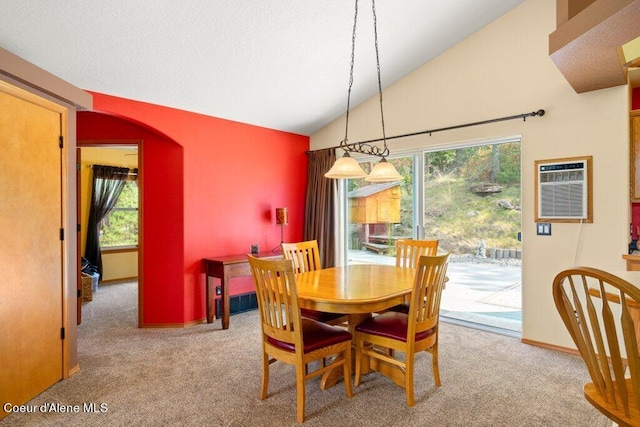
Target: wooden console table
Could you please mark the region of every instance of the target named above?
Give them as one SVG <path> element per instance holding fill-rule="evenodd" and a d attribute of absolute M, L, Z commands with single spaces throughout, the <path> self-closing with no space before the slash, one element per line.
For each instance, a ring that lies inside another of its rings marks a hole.
<path fill-rule="evenodd" d="M 214 289 L 213 280 L 209 280 L 210 277 L 220 279 L 222 322 L 222 328 L 227 330 L 229 326 L 230 308 L 229 280 L 232 278 L 252 275 L 248 262 L 247 253 L 236 255 L 204 258 L 206 289 L 206 311 L 207 323 L 213 323 L 214 319 L 215 290 Z M 281 255 L 270 252 L 264 252 L 256 255 L 257 257 L 266 258 L 281 258 Z"/>

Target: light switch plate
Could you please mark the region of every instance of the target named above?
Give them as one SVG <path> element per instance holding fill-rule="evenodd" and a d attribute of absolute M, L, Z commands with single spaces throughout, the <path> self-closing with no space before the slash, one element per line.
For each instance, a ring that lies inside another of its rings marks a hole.
<path fill-rule="evenodd" d="M 551 223 L 537 223 L 537 235 L 551 235 Z"/>

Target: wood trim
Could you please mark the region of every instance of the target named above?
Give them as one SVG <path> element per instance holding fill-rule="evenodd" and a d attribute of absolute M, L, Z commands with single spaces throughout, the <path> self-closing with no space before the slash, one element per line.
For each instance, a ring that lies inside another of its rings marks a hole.
<path fill-rule="evenodd" d="M 581 156 L 577 157 L 573 157 L 552 159 L 538 160 L 534 161 L 534 222 L 540 222 L 563 223 L 593 223 L 593 156 Z M 586 161 L 587 165 L 587 174 L 586 178 L 587 192 L 587 218 L 581 219 L 560 219 L 544 217 L 539 217 L 538 210 L 539 191 L 538 178 L 538 166 L 542 164 L 551 163 L 559 163 L 575 161 L 579 161 L 581 160 Z"/>
<path fill-rule="evenodd" d="M 93 147 L 110 148 L 116 145 L 139 146 L 142 140 L 138 139 L 79 139 L 77 142 L 77 146 L 81 148 L 84 147 Z M 139 155 L 138 163 L 140 163 L 140 157 Z"/>
<path fill-rule="evenodd" d="M 63 345 L 63 359 L 62 364 L 63 378 L 67 378 L 78 363 L 77 354 L 76 294 L 76 273 L 77 263 L 75 259 L 75 234 L 73 230 L 77 227 L 73 210 L 68 210 L 75 202 L 70 198 L 74 190 L 71 186 L 76 174 L 69 169 L 74 168 L 76 136 L 76 109 L 93 109 L 93 95 L 72 85 L 60 78 L 4 49 L 0 48 L 0 83 L 5 89 L 10 86 L 23 92 L 39 105 L 47 104 L 48 108 L 61 113 L 61 128 L 64 138 L 62 182 L 63 186 L 63 226 L 67 231 L 67 238 L 63 244 L 63 276 L 62 280 L 63 292 L 62 298 L 63 324 L 67 332 Z"/>
<path fill-rule="evenodd" d="M 144 140 L 140 139 L 80 139 L 76 142 L 78 147 L 99 147 L 108 148 L 120 145 L 138 146 L 138 175 L 137 179 L 138 191 L 138 244 L 136 248 L 128 248 L 108 249 L 103 252 L 107 253 L 131 252 L 138 251 L 138 274 L 137 278 L 138 284 L 138 327 L 149 327 L 144 324 L 144 243 L 144 195 L 143 163 L 144 155 Z M 178 327 L 183 325 L 177 323 L 177 326 L 166 326 L 169 327 Z M 120 281 L 121 279 L 113 279 Z M 101 283 L 109 283 L 104 281 Z"/>
<path fill-rule="evenodd" d="M 165 323 L 143 324 L 141 323 L 139 327 L 142 328 L 184 328 L 205 323 L 206 323 L 206 318 L 201 318 L 185 323 Z"/>
<path fill-rule="evenodd" d="M 137 281 L 138 280 L 138 276 L 130 276 L 132 277 L 127 277 L 100 281 L 101 286 L 102 285 L 106 285 L 120 283 L 124 283 L 128 282 Z"/>
<path fill-rule="evenodd" d="M 569 354 L 580 356 L 579 350 L 551 344 L 522 338 L 521 343 L 534 346 L 539 347 L 546 349 L 558 351 Z"/>
<path fill-rule="evenodd" d="M 549 35 L 549 52 L 550 58 L 577 93 L 581 93 L 616 86 L 627 84 L 626 68 L 622 67 L 617 48 L 640 35 L 637 24 L 640 17 L 640 0 L 595 0 L 584 8 L 578 7 L 572 12 L 557 18 L 568 19 Z M 574 0 L 569 2 L 575 4 L 584 2 Z M 575 16 L 569 15 L 576 12 Z"/>
<path fill-rule="evenodd" d="M 627 270 L 628 271 L 640 271 L 640 255 L 634 254 L 624 254 L 623 253 L 622 258 L 626 260 Z"/>
<path fill-rule="evenodd" d="M 76 195 L 76 222 L 78 226 L 76 233 L 76 290 L 78 293 L 76 297 L 77 302 L 76 307 L 77 315 L 76 324 L 80 325 L 82 321 L 82 298 L 81 294 L 82 290 L 81 271 L 82 262 L 81 259 L 81 203 L 80 199 L 81 189 L 81 173 L 79 165 L 81 164 L 81 150 L 77 147 L 75 148 L 76 156 L 76 189 L 75 187 Z"/>
<path fill-rule="evenodd" d="M 69 377 L 73 376 L 74 375 L 80 371 L 80 367 L 77 363 L 76 365 L 70 368 L 69 371 Z"/>
<path fill-rule="evenodd" d="M 93 109 L 93 96 L 58 77 L 12 53 L 4 49 L 0 48 L 0 74 L 3 74 L 29 87 L 72 105 L 81 109 Z"/>
<path fill-rule="evenodd" d="M 123 246 L 121 247 L 113 247 L 101 248 L 100 250 L 102 254 L 127 253 L 130 252 L 138 252 L 140 247 L 136 246 Z"/>
<path fill-rule="evenodd" d="M 144 303 L 144 293 L 145 289 L 144 284 L 144 221 L 144 176 L 143 172 L 144 146 L 144 141 L 140 140 L 138 144 L 138 178 L 137 182 L 138 188 L 138 327 L 142 327 L 143 323 Z"/>

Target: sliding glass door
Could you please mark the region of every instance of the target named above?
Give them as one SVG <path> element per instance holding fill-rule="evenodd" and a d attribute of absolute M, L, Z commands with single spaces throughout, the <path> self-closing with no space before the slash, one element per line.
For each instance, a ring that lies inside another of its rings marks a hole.
<path fill-rule="evenodd" d="M 438 239 L 440 252 L 452 252 L 448 284 L 442 298 L 441 314 L 455 321 L 475 323 L 519 334 L 521 327 L 521 246 L 519 238 L 521 226 L 520 147 L 519 138 L 485 144 L 432 151 L 423 150 L 389 160 L 404 178 L 403 182 L 370 184 L 363 180 L 348 180 L 344 190 L 346 263 L 395 263 L 394 241 L 399 238 Z M 367 173 L 374 163 L 369 161 L 361 163 Z"/>
<path fill-rule="evenodd" d="M 399 238 L 417 238 L 418 210 L 415 206 L 421 206 L 416 201 L 416 172 L 419 156 L 414 155 L 388 159 L 405 179 L 400 182 L 376 183 L 370 183 L 362 179 L 351 179 L 347 181 L 345 204 L 347 229 L 345 234 L 347 247 L 347 263 L 365 263 L 363 262 L 390 264 L 395 264 L 395 241 Z M 361 166 L 368 173 L 375 164 L 377 160 L 362 162 Z"/>
<path fill-rule="evenodd" d="M 490 327 L 518 335 L 521 331 L 521 243 L 519 239 L 521 227 L 521 169 L 519 141 L 505 142 L 424 153 L 424 221 L 426 237 L 439 240 L 439 250 L 453 253 L 448 271 L 449 281 L 441 303 L 441 315 L 451 320 Z"/>

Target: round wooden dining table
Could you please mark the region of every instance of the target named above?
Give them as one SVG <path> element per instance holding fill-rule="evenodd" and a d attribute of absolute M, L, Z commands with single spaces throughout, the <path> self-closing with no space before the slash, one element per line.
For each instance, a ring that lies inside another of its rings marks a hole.
<path fill-rule="evenodd" d="M 415 269 L 388 265 L 368 264 L 351 265 L 335 267 L 300 273 L 296 277 L 299 305 L 303 308 L 334 313 L 342 313 L 352 315 L 370 314 L 374 312 L 381 311 L 403 302 L 407 296 L 411 293 L 415 276 Z"/>
<path fill-rule="evenodd" d="M 412 291 L 416 270 L 412 268 L 373 264 L 357 264 L 317 270 L 297 274 L 296 279 L 299 306 L 303 308 L 327 312 L 348 314 L 348 327 L 352 334 L 356 325 L 374 313 L 384 310 L 404 302 Z M 325 374 L 320 382 L 323 390 L 332 386 L 342 375 L 341 369 Z M 363 373 L 368 372 L 370 368 L 383 372 L 388 370 L 376 363 L 374 367 L 364 362 Z"/>

